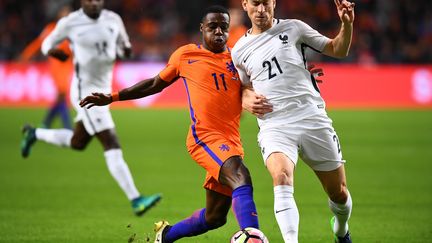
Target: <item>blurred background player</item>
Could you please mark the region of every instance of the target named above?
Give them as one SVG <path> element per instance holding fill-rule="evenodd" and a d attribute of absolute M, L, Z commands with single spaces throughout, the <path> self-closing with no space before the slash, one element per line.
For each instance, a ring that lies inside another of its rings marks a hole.
<path fill-rule="evenodd" d="M 42 123 L 41 126 L 45 128 L 50 128 L 56 116 L 60 117 L 64 128 L 72 129 L 71 119 L 66 99 L 69 88 L 70 80 L 72 78 L 73 66 L 71 57 L 67 58 L 67 60 L 59 60 L 53 57 L 48 57 L 49 70 L 57 89 L 57 94 L 55 102 L 51 106 Z M 44 40 L 52 31 L 56 25 L 56 21 L 53 21 L 46 25 L 46 26 L 38 37 L 28 44 L 19 57 L 19 61 L 24 62 L 28 62 L 38 54 Z M 68 40 L 64 40 L 56 47 L 69 56 L 72 54 L 70 49 Z M 71 7 L 68 5 L 64 5 L 59 10 L 57 14 L 57 20 L 68 15 L 71 11 Z"/>
<path fill-rule="evenodd" d="M 299 213 L 294 198 L 294 172 L 299 155 L 305 163 L 311 167 L 319 179 L 329 199 L 328 204 L 334 216 L 330 221 L 336 243 L 351 243 L 351 239 L 348 224 L 352 209 L 352 201 L 347 186 L 343 159 L 338 137 L 326 112 L 324 100 L 321 96 L 313 74 L 307 68 L 305 49 L 309 47 L 328 56 L 338 58 L 347 57 L 351 45 L 354 16 L 354 3 L 343 0 L 334 0 L 341 25 L 339 32 L 333 39 L 327 38 L 300 20 L 294 19 L 274 19 L 275 0 L 243 0 L 243 7 L 252 22 L 252 28 L 238 41 L 233 49 L 232 56 L 243 84 L 266 98 L 274 107 L 273 111 L 258 118 L 259 130 L 258 139 L 265 164 L 273 180 L 274 192 L 274 212 L 285 243 L 298 243 Z M 256 102 L 255 95 L 243 95 L 245 107 L 253 107 Z"/>
<path fill-rule="evenodd" d="M 21 152 L 23 157 L 27 157 L 33 144 L 38 140 L 63 147 L 69 147 L 76 150 L 84 150 L 90 141 L 95 136 L 103 146 L 105 159 L 110 172 L 132 204 L 133 211 L 139 216 L 155 205 L 162 197 L 158 194 L 147 196 L 141 196 L 135 185 L 127 164 L 124 159 L 109 107 L 100 107 L 90 110 L 84 109 L 79 106 L 79 100 L 93 92 L 111 92 L 113 66 L 117 57 L 131 57 L 131 45 L 122 20 L 118 14 L 103 8 L 104 0 L 81 0 L 81 9 L 78 10 L 59 20 L 55 28 L 42 43 L 42 53 L 62 60 L 69 58 L 67 54 L 57 48 L 57 44 L 69 38 L 73 52 L 75 70 L 71 86 L 71 101 L 77 113 L 74 132 L 68 129 L 52 129 L 34 128 L 28 125 L 24 126 Z"/>
<path fill-rule="evenodd" d="M 230 17 L 230 22 L 229 37 L 227 42 L 227 46 L 231 48 L 234 46 L 238 39 L 239 39 L 246 33 L 247 29 L 247 28 L 244 24 L 244 12 L 242 9 L 233 7 L 229 9 Z"/>
<path fill-rule="evenodd" d="M 230 50 L 226 45 L 229 27 L 229 13 L 225 8 L 218 6 L 212 6 L 205 10 L 200 27 L 203 44 L 191 44 L 180 47 L 171 56 L 167 66 L 156 77 L 144 80 L 128 88 L 112 94 L 96 93 L 83 99 L 80 104 L 83 107 L 101 106 L 107 105 L 114 101 L 137 99 L 158 93 L 179 79 L 184 82 L 188 97 L 191 120 L 191 125 L 187 139 L 188 152 L 195 161 L 207 171 L 204 187 L 206 191 L 206 207 L 198 210 L 191 216 L 171 226 L 165 221 L 157 222 L 155 228 L 156 234 L 155 243 L 170 243 L 182 238 L 199 235 L 222 226 L 226 223 L 226 217 L 232 204 L 234 214 L 241 229 L 249 227 L 259 228 L 258 217 L 253 197 L 252 181 L 248 170 L 243 162 L 243 148 L 241 143 L 239 131 L 240 115 L 242 110 L 241 103 L 241 84 L 231 59 Z"/>

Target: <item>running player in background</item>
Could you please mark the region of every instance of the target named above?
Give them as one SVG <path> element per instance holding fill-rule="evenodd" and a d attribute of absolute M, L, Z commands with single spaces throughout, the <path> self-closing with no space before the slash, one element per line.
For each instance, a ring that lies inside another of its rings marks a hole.
<path fill-rule="evenodd" d="M 167 67 L 159 73 L 156 77 L 139 82 L 133 86 L 112 94 L 96 93 L 83 99 L 80 104 L 83 107 L 101 106 L 110 104 L 112 101 L 137 99 L 158 93 L 179 79 L 184 83 L 188 97 L 191 121 L 191 125 L 187 139 L 187 148 L 192 158 L 207 171 L 204 187 L 206 191 L 206 207 L 198 210 L 188 218 L 171 226 L 165 221 L 158 222 L 155 227 L 156 235 L 155 243 L 169 243 L 185 237 L 195 236 L 220 227 L 226 223 L 228 212 L 232 204 L 234 213 L 241 229 L 248 227 L 259 228 L 257 212 L 253 198 L 253 190 L 250 174 L 243 162 L 243 150 L 239 133 L 239 122 L 242 109 L 241 104 L 241 82 L 231 60 L 230 49 L 226 47 L 229 25 L 229 13 L 224 7 L 212 6 L 206 10 L 203 16 L 200 29 L 202 33 L 203 45 L 191 44 L 180 47 L 171 55 Z"/>
<path fill-rule="evenodd" d="M 233 49 L 232 57 L 244 85 L 248 85 L 258 94 L 264 96 L 273 107 L 273 111 L 258 117 L 259 131 L 258 140 L 266 167 L 273 179 L 274 191 L 274 212 L 285 242 L 298 242 L 299 215 L 294 198 L 294 171 L 299 155 L 315 172 L 329 198 L 329 206 L 334 215 L 330 222 L 336 242 L 351 242 L 348 223 L 352 208 L 352 200 L 347 188 L 344 165 L 338 137 L 325 110 L 325 105 L 313 76 L 307 69 L 305 48 L 310 47 L 326 55 L 339 58 L 347 56 L 351 44 L 354 15 L 354 3 L 343 0 L 334 0 L 341 23 L 340 31 L 335 38 L 330 39 L 320 34 L 302 21 L 293 19 L 274 19 L 275 0 L 242 0 L 243 7 L 252 22 L 252 28 L 238 41 Z M 246 91 L 243 97 L 244 108 L 253 112 L 257 98 L 255 94 L 248 96 Z"/>
<path fill-rule="evenodd" d="M 34 128 L 28 125 L 24 126 L 24 134 L 21 152 L 23 157 L 27 157 L 33 144 L 38 140 L 63 147 L 69 147 L 76 150 L 84 150 L 93 137 L 97 138 L 103 147 L 106 163 L 111 174 L 131 202 L 133 210 L 137 215 L 141 215 L 161 199 L 161 195 L 157 194 L 148 196 L 140 195 L 135 185 L 129 169 L 124 159 L 111 114 L 108 106 L 100 107 L 90 110 L 84 109 L 79 106 L 79 101 L 84 97 L 94 92 L 111 92 L 113 66 L 117 57 L 131 57 L 131 45 L 123 23 L 119 15 L 103 8 L 104 0 L 81 0 L 81 9 L 78 10 L 59 20 L 55 28 L 42 44 L 42 52 L 58 59 L 65 59 L 68 55 L 55 46 L 67 38 L 71 41 L 74 59 L 75 70 L 71 86 L 71 101 L 77 113 L 74 131 L 66 129 L 50 129 Z"/>
<path fill-rule="evenodd" d="M 57 90 L 57 96 L 54 104 L 52 104 L 42 123 L 42 127 L 46 128 L 50 128 L 55 117 L 59 115 L 61 119 L 64 128 L 72 129 L 71 119 L 66 99 L 73 70 L 72 58 L 71 57 L 66 60 L 59 60 L 52 57 L 48 57 L 48 61 L 49 69 Z M 24 62 L 28 62 L 39 53 L 43 40 L 51 33 L 57 22 L 49 22 L 43 30 L 40 35 L 29 44 L 28 44 L 19 57 L 19 61 Z M 71 7 L 68 5 L 64 5 L 59 10 L 57 16 L 57 20 L 68 15 L 71 11 Z M 59 44 L 57 48 L 60 49 L 69 56 L 71 55 L 71 51 L 69 47 L 69 41 L 65 40 Z"/>

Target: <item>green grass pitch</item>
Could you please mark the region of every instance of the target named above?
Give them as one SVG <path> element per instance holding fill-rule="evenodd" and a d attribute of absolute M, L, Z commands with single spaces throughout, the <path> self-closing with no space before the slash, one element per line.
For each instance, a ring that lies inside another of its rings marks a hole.
<path fill-rule="evenodd" d="M 195 210 L 204 206 L 205 194 L 202 185 L 205 172 L 190 159 L 185 147 L 185 140 L 189 123 L 189 116 L 187 110 L 140 110 L 136 109 L 114 110 L 113 114 L 124 153 L 138 188 L 144 193 L 163 192 L 163 201 L 141 218 L 133 215 L 128 201 L 109 174 L 105 164 L 101 146 L 95 139 L 84 152 L 77 152 L 62 148 L 58 148 L 39 142 L 35 145 L 29 158 L 24 160 L 19 155 L 20 127 L 26 122 L 39 123 L 46 111 L 41 109 L 2 109 L 0 111 L 0 161 L 0 242 L 65 242 L 88 243 L 127 242 L 131 235 L 136 234 L 135 242 L 153 242 L 153 223 L 163 218 L 173 223 L 189 215 Z M 350 225 L 353 240 L 357 243 L 363 242 L 368 243 L 432 242 L 432 114 L 431 110 L 415 111 L 352 111 L 338 110 L 329 112 L 340 139 L 345 159 L 349 186 L 354 202 L 354 207 Z M 300 161 L 295 176 L 296 199 L 300 213 L 300 242 L 332 242 L 329 226 L 330 212 L 327 206 L 327 199 L 312 171 Z M 283 242 L 273 215 L 273 193 L 271 179 L 263 165 L 256 141 L 257 124 L 254 118 L 246 113 L 242 119 L 241 132 L 246 154 L 245 160 L 253 176 L 255 198 L 260 218 L 261 227 L 272 243 Z M 184 239 L 179 242 L 206 243 L 225 243 L 238 228 L 231 212 L 227 224 L 223 227 L 198 237 Z"/>

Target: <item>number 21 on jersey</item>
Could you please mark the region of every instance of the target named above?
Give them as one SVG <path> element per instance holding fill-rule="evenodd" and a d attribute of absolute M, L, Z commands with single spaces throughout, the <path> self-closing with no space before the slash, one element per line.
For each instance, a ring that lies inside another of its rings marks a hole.
<path fill-rule="evenodd" d="M 272 61 L 267 60 L 262 63 L 262 67 L 264 68 L 268 68 L 268 78 L 269 80 L 273 78 L 278 75 L 277 71 L 273 71 L 272 68 L 273 67 L 272 63 L 274 63 L 276 65 L 277 69 L 279 72 L 279 74 L 282 74 L 283 72 L 278 61 L 276 57 L 274 57 L 270 60 Z"/>

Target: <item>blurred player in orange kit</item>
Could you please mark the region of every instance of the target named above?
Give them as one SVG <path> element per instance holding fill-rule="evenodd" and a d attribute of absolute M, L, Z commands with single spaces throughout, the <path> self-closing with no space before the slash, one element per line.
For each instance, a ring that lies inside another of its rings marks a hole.
<path fill-rule="evenodd" d="M 184 83 L 188 98 L 191 124 L 187 139 L 187 149 L 192 158 L 207 171 L 204 187 L 206 191 L 206 207 L 198 210 L 189 217 L 171 226 L 165 221 L 158 222 L 155 227 L 156 235 L 155 243 L 170 243 L 182 238 L 195 236 L 220 227 L 226 223 L 228 213 L 231 206 L 241 229 L 249 227 L 259 228 L 257 212 L 253 198 L 252 181 L 248 170 L 243 162 L 243 151 L 239 131 L 240 115 L 242 110 L 241 101 L 242 90 L 237 71 L 234 67 L 231 58 L 230 48 L 226 46 L 228 35 L 230 17 L 228 12 L 225 8 L 218 6 L 211 6 L 204 12 L 200 28 L 202 34 L 203 44 L 191 44 L 180 47 L 171 56 L 165 69 L 153 78 L 141 81 L 130 87 L 111 94 L 95 93 L 84 98 L 79 105 L 83 107 L 102 106 L 107 105 L 115 101 L 136 99 L 148 96 L 159 92 L 178 80 Z"/>
<path fill-rule="evenodd" d="M 57 89 L 57 95 L 55 103 L 51 106 L 42 123 L 42 126 L 47 128 L 51 127 L 53 121 L 56 116 L 59 115 L 62 121 L 64 128 L 72 129 L 71 120 L 67 103 L 66 98 L 69 88 L 69 86 L 73 71 L 72 56 L 71 58 L 72 53 L 69 47 L 69 41 L 66 40 L 59 44 L 58 48 L 62 50 L 68 56 L 64 56 L 65 59 L 61 61 L 52 57 L 48 57 L 49 69 L 52 77 Z M 43 41 L 52 31 L 56 25 L 56 21 L 48 23 L 39 36 L 30 43 L 27 46 L 21 54 L 19 58 L 20 61 L 28 62 L 39 53 Z M 71 12 L 71 8 L 69 5 L 65 5 L 60 8 L 57 14 L 57 20 L 67 15 Z"/>
<path fill-rule="evenodd" d="M 227 46 L 231 48 L 234 46 L 238 39 L 239 39 L 246 33 L 247 29 L 247 28 L 243 23 L 243 17 L 244 13 L 241 9 L 237 8 L 232 8 L 229 10 L 230 14 L 230 24 L 229 37 L 227 42 Z"/>

